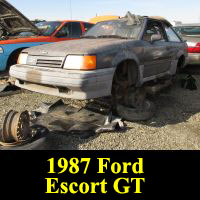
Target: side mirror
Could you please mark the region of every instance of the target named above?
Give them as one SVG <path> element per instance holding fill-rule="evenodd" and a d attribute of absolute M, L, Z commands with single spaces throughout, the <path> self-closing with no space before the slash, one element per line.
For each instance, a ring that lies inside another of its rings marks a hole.
<path fill-rule="evenodd" d="M 151 37 L 151 41 L 152 43 L 156 41 L 162 40 L 162 39 L 161 35 L 157 34 L 153 34 Z"/>

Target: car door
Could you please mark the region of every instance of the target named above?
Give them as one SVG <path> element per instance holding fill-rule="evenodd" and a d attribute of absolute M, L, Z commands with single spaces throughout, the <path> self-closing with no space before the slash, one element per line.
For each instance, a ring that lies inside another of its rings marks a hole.
<path fill-rule="evenodd" d="M 66 22 L 61 29 L 57 32 L 55 36 L 57 40 L 58 41 L 62 41 L 68 39 L 70 40 L 75 39 L 79 39 L 82 35 L 83 31 L 82 33 L 82 27 L 80 23 L 81 22 Z"/>
<path fill-rule="evenodd" d="M 145 77 L 149 77 L 163 73 L 169 70 L 170 66 L 170 60 L 171 58 L 169 54 L 170 49 L 167 43 L 168 41 L 163 27 L 161 22 L 156 20 L 148 20 L 147 23 L 144 33 L 143 37 L 144 47 L 144 73 L 143 75 L 145 79 Z M 159 35 L 161 36 L 161 40 L 157 41 L 151 41 L 151 36 L 155 34 Z"/>

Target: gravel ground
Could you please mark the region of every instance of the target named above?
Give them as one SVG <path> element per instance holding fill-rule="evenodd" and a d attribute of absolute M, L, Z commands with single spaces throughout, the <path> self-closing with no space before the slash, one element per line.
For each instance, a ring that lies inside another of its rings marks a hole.
<path fill-rule="evenodd" d="M 130 150 L 134 149 L 141 150 L 178 150 L 187 149 L 196 150 L 200 149 L 200 82 L 200 78 L 199 74 L 194 76 L 197 81 L 198 91 L 193 91 L 182 89 L 178 83 L 158 95 L 153 97 L 153 101 L 155 102 L 157 109 L 155 116 L 150 121 L 136 123 L 126 122 L 128 129 L 124 132 L 103 133 L 90 138 L 86 140 L 75 137 L 67 136 L 55 135 L 51 137 L 51 141 L 55 144 L 57 149 L 103 150 L 105 149 L 114 150 Z M 41 102 L 53 102 L 59 98 L 51 96 L 33 93 L 27 91 L 24 93 L 6 97 L 0 97 L 0 127 L 2 127 L 3 118 L 8 111 L 12 109 L 19 111 L 27 110 L 31 111 L 39 107 Z M 67 103 L 80 107 L 87 102 L 79 101 L 63 100 Z"/>

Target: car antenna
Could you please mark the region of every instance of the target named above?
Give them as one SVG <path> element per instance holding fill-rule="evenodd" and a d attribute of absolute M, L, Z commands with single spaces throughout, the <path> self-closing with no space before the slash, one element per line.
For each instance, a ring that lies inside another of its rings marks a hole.
<path fill-rule="evenodd" d="M 72 21 L 72 4 L 71 0 L 69 0 L 69 6 L 70 18 Z M 70 22 L 70 28 L 71 30 L 70 31 L 72 36 L 72 24 Z"/>
<path fill-rule="evenodd" d="M 71 21 L 72 19 L 72 5 L 71 0 L 69 0 L 69 4 L 70 14 Z"/>

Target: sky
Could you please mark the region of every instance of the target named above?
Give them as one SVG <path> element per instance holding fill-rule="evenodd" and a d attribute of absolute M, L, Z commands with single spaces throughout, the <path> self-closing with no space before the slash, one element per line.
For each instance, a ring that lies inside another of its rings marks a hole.
<path fill-rule="evenodd" d="M 56 20 L 70 19 L 87 21 L 97 15 L 113 15 L 124 16 L 128 10 L 135 14 L 149 16 L 162 16 L 166 18 L 170 21 L 181 21 L 184 23 L 195 23 L 200 22 L 200 0 L 136 0 L 71 0 L 71 5 L 69 0 L 7 0 L 31 20 L 35 19 Z"/>

